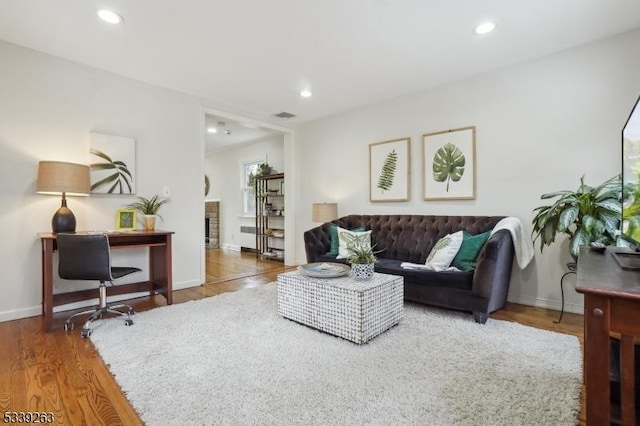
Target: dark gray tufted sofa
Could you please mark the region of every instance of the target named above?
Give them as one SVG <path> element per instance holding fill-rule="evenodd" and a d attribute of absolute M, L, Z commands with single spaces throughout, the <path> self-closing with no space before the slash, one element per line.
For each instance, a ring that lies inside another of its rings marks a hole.
<path fill-rule="evenodd" d="M 457 310 L 472 312 L 477 323 L 485 323 L 490 313 L 505 306 L 507 298 L 514 252 L 511 234 L 506 230 L 501 230 L 492 235 L 478 255 L 476 270 L 467 272 L 440 272 L 404 269 L 399 266 L 403 262 L 424 264 L 432 247 L 442 236 L 462 229 L 474 235 L 491 230 L 503 218 L 495 216 L 438 216 L 416 215 L 349 215 L 331 222 L 341 227 L 351 229 L 361 225 L 372 232 L 372 243 L 376 244 L 375 250 L 385 249 L 377 255 L 376 272 L 404 276 L 404 296 L 406 300 Z M 330 251 L 329 224 L 323 225 L 304 232 L 305 249 L 308 262 L 345 262 L 325 253 Z"/>

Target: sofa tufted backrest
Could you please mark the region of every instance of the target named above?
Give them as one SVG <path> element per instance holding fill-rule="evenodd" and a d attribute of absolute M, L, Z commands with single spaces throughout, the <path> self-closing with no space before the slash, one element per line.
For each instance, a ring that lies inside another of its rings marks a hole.
<path fill-rule="evenodd" d="M 372 242 L 376 245 L 375 250 L 385 250 L 376 256 L 382 258 L 400 260 L 416 263 L 424 263 L 431 249 L 440 238 L 450 233 L 465 230 L 473 235 L 489 231 L 504 217 L 498 216 L 440 216 L 418 215 L 349 215 L 333 221 L 336 225 L 349 229 L 362 225 L 367 230 L 372 230 Z"/>

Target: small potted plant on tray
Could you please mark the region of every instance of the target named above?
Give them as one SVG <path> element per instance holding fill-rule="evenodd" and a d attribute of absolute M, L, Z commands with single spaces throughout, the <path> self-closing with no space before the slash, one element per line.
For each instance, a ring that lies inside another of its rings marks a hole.
<path fill-rule="evenodd" d="M 351 255 L 348 260 L 351 265 L 352 276 L 357 280 L 367 280 L 373 277 L 374 267 L 376 260 L 375 254 L 381 252 L 373 250 L 375 246 L 371 246 L 369 236 L 362 235 L 353 238 L 352 240 L 348 242 L 347 247 Z M 363 237 L 367 237 L 367 242 L 362 239 Z"/>
<path fill-rule="evenodd" d="M 147 231 L 151 231 L 155 230 L 156 217 L 160 217 L 162 219 L 158 212 L 163 205 L 168 203 L 171 201 L 166 198 L 161 198 L 157 195 L 155 195 L 149 199 L 139 196 L 138 201 L 128 204 L 127 207 L 138 211 L 144 215 L 144 229 Z"/>

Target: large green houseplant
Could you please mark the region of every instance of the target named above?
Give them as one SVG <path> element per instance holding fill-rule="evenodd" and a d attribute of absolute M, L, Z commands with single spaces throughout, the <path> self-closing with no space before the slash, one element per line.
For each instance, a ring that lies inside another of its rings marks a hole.
<path fill-rule="evenodd" d="M 614 244 L 617 238 L 621 218 L 622 204 L 622 178 L 618 175 L 595 187 L 584 184 L 584 175 L 580 180 L 580 185 L 576 191 L 567 190 L 543 194 L 540 199 L 556 199 L 551 205 L 541 206 L 534 209 L 535 216 L 532 221 L 533 227 L 532 235 L 534 242 L 539 238 L 541 253 L 546 246 L 553 243 L 558 233 L 568 235 L 570 239 L 569 250 L 573 259 L 577 260 L 580 246 L 588 244 L 595 241 L 608 245 Z"/>
<path fill-rule="evenodd" d="M 152 231 L 155 229 L 155 225 L 156 217 L 163 218 L 159 215 L 159 211 L 162 206 L 170 202 L 169 198 L 162 198 L 155 194 L 153 197 L 149 198 L 138 196 L 136 201 L 127 205 L 127 208 L 136 210 L 144 215 L 144 226 L 145 230 Z"/>

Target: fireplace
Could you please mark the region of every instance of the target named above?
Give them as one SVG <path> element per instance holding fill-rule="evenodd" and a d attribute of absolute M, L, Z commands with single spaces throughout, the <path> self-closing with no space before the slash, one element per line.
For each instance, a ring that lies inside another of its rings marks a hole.
<path fill-rule="evenodd" d="M 219 240 L 220 236 L 219 229 L 219 219 L 220 201 L 205 201 L 205 221 L 204 225 L 205 247 L 210 248 L 219 248 Z"/>

